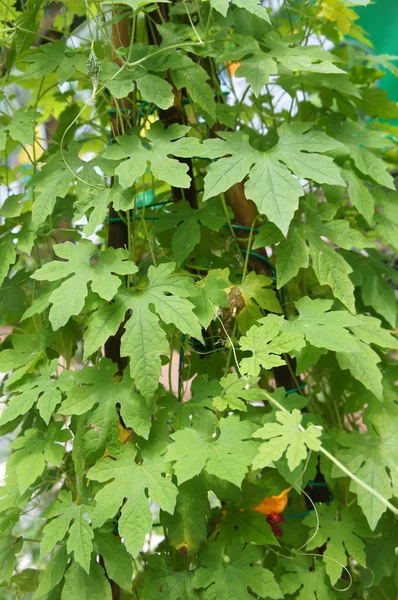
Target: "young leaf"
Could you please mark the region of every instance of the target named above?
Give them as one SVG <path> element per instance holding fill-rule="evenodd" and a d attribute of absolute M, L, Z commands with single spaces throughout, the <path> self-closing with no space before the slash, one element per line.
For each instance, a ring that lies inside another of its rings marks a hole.
<path fill-rule="evenodd" d="M 292 413 L 277 411 L 276 416 L 278 423 L 267 423 L 253 434 L 253 437 L 263 439 L 268 441 L 260 446 L 259 451 L 253 462 L 253 469 L 259 469 L 264 468 L 280 458 L 286 452 L 287 463 L 291 472 L 306 458 L 308 450 L 318 451 L 322 443 L 318 439 L 321 435 L 321 431 L 313 426 L 308 427 L 304 432 L 299 429 L 302 419 L 299 411 L 295 408 Z"/>

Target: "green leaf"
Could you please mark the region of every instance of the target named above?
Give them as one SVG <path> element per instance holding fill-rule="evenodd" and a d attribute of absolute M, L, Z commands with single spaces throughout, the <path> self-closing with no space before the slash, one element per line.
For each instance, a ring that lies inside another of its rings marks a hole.
<path fill-rule="evenodd" d="M 197 316 L 201 326 L 207 328 L 215 317 L 219 307 L 228 308 L 229 303 L 226 291 L 230 284 L 228 279 L 229 273 L 228 269 L 216 269 L 208 271 L 206 277 L 196 283 L 196 292 L 194 296 L 190 297 L 190 301 L 195 305 L 194 312 Z"/>
<path fill-rule="evenodd" d="M 161 520 L 167 530 L 167 536 L 170 544 L 180 552 L 197 553 L 202 542 L 206 542 L 207 536 L 207 520 L 210 515 L 210 507 L 206 489 L 198 477 L 184 483 L 179 486 L 176 506 L 173 516 L 166 513 L 162 515 Z"/>
<path fill-rule="evenodd" d="M 313 267 L 318 280 L 321 285 L 329 285 L 331 288 L 335 297 L 341 301 L 352 313 L 356 312 L 355 308 L 354 287 L 348 275 L 352 272 L 350 265 L 330 246 L 321 242 L 318 238 L 312 237 L 309 241 L 309 249 Z"/>
<path fill-rule="evenodd" d="M 33 596 L 33 600 L 39 600 L 46 597 L 60 582 L 64 575 L 67 565 L 67 555 L 66 546 L 63 545 L 57 550 L 46 565 L 45 569 L 42 573 L 39 584 Z"/>
<path fill-rule="evenodd" d="M 63 415 L 81 415 L 90 411 L 87 416 L 83 436 L 83 440 L 86 454 L 92 461 L 102 456 L 108 443 L 118 438 L 119 432 L 117 424 L 119 419 L 117 405 L 125 426 L 133 429 L 136 434 L 147 439 L 151 425 L 151 408 L 145 399 L 134 390 L 133 384 L 128 374 L 124 376 L 122 382 L 113 379 L 119 368 L 109 359 L 103 359 L 94 367 L 86 367 L 79 371 L 64 371 L 60 380 L 60 388 L 67 392 L 67 397 L 58 411 Z"/>
<path fill-rule="evenodd" d="M 281 560 L 282 564 L 286 572 L 282 575 L 280 583 L 283 593 L 291 595 L 298 591 L 297 600 L 335 600 L 335 593 L 330 589 L 330 585 L 326 580 L 326 567 L 318 561 L 314 562 L 311 557 L 305 558 L 303 557 L 301 561 Z"/>
<path fill-rule="evenodd" d="M 120 534 L 125 540 L 126 547 L 133 557 L 137 557 L 144 544 L 146 534 L 152 530 L 152 516 L 147 495 L 166 512 L 173 513 L 176 503 L 177 489 L 169 477 L 162 477 L 167 471 L 166 462 L 155 452 L 144 454 L 141 464 L 134 461 L 138 451 L 130 443 L 121 447 L 114 458 L 104 458 L 97 462 L 89 472 L 89 478 L 103 483 L 108 482 L 95 496 L 96 506 L 92 514 L 94 527 L 99 527 L 109 519 L 113 519 L 121 507 L 119 530 Z"/>
<path fill-rule="evenodd" d="M 291 228 L 288 238 L 280 243 L 276 250 L 276 269 L 278 288 L 280 289 L 294 277 L 295 277 L 301 268 L 307 268 L 309 264 L 309 250 L 302 232 L 299 228 Z"/>
<path fill-rule="evenodd" d="M 197 147 L 198 151 L 201 147 L 197 139 L 184 137 L 191 129 L 183 125 L 173 124 L 166 131 L 159 120 L 146 132 L 146 146 L 142 142 L 142 138 L 135 135 L 126 135 L 116 138 L 117 144 L 108 148 L 103 154 L 104 158 L 115 160 L 127 159 L 117 166 L 115 171 L 123 188 L 131 187 L 137 178 L 144 174 L 148 166 L 155 178 L 165 182 L 174 187 L 189 188 L 191 179 L 188 174 L 188 165 L 171 158 L 168 156 L 193 156 Z"/>
<path fill-rule="evenodd" d="M 365 543 L 359 537 L 361 534 L 366 536 L 367 530 L 366 524 L 364 527 L 360 517 L 354 509 L 346 509 L 341 511 L 339 517 L 332 508 L 319 510 L 316 519 L 315 514 L 308 515 L 303 522 L 311 528 L 309 534 L 309 541 L 306 547 L 307 551 L 313 551 L 327 544 L 323 554 L 326 572 L 330 578 L 333 587 L 341 576 L 342 572 L 342 567 L 347 565 L 347 555 L 351 557 L 361 566 L 366 567 Z M 319 527 L 317 519 L 319 517 Z"/>
<path fill-rule="evenodd" d="M 247 407 L 245 402 L 263 400 L 263 395 L 260 390 L 251 387 L 247 381 L 240 378 L 237 373 L 230 373 L 225 377 L 221 378 L 220 382 L 222 389 L 220 395 L 214 398 L 212 403 L 215 410 L 223 411 L 229 408 L 230 410 L 247 411 Z M 253 384 L 257 382 L 256 378 L 249 382 Z"/>
<path fill-rule="evenodd" d="M 374 210 L 374 199 L 371 193 L 364 183 L 349 171 L 344 171 L 344 178 L 347 183 L 348 189 L 348 197 L 353 206 L 358 210 L 359 214 L 362 214 L 368 223 L 371 224 L 373 220 Z"/>
<path fill-rule="evenodd" d="M 165 333 L 159 322 L 157 314 L 164 323 L 172 323 L 182 332 L 193 336 L 200 340 L 203 338 L 197 317 L 193 312 L 194 305 L 185 298 L 196 295 L 196 288 L 190 279 L 173 274 L 175 263 L 164 263 L 155 268 L 151 266 L 148 271 L 149 285 L 140 293 L 124 292 L 116 296 L 114 304 L 102 307 L 89 319 L 84 351 L 86 357 L 103 345 L 110 336 L 115 334 L 127 310 L 132 310 L 133 314 L 126 323 L 121 348 L 122 356 L 130 356 L 130 371 L 137 388 L 147 399 L 151 398 L 157 387 L 161 369 L 160 354 L 169 354 L 169 344 Z M 155 307 L 156 314 L 149 309 Z"/>
<path fill-rule="evenodd" d="M 63 458 L 64 450 L 64 445 L 60 444 L 70 439 L 70 432 L 66 429 L 62 429 L 63 423 L 52 423 L 47 429 L 45 433 L 33 428 L 25 430 L 24 435 L 19 437 L 11 444 L 14 451 L 13 460 L 16 464 L 16 471 L 20 493 L 23 494 L 29 487 L 42 473 L 46 467 L 47 462 L 59 467 Z"/>
<path fill-rule="evenodd" d="M 149 598 L 152 600 L 194 600 L 199 597 L 193 588 L 193 576 L 191 571 L 187 570 L 174 571 L 168 566 L 166 556 L 153 554 L 148 557 L 147 564 L 144 575 L 144 583 L 142 591 L 142 598 Z"/>
<path fill-rule="evenodd" d="M 69 533 L 66 545 L 69 554 L 74 553 L 74 559 L 88 575 L 90 571 L 90 562 L 93 549 L 93 540 L 94 534 L 90 522 L 93 510 L 91 506 L 83 504 L 78 505 L 73 503 L 71 492 L 65 491 L 60 491 L 55 501 L 47 507 L 42 516 L 52 520 L 47 523 L 43 530 L 44 536 L 40 546 L 40 555 L 42 558 L 52 550 L 57 543 L 63 539 L 67 532 Z"/>
<path fill-rule="evenodd" d="M 303 336 L 300 332 L 291 330 L 280 334 L 280 331 L 283 325 L 283 318 L 272 314 L 260 320 L 261 325 L 251 327 L 245 336 L 240 338 L 240 346 L 243 351 L 250 351 L 253 355 L 249 358 L 243 358 L 240 364 L 241 372 L 250 376 L 257 376 L 262 368 L 267 369 L 271 369 L 285 364 L 285 360 L 279 355 L 296 350 L 300 350 L 305 344 Z"/>
<path fill-rule="evenodd" d="M 27 187 L 32 187 L 35 192 L 34 200 L 32 208 L 32 224 L 35 230 L 42 225 L 48 216 L 53 212 L 57 198 L 65 198 L 74 179 L 74 174 L 78 169 L 82 161 L 71 152 L 65 152 L 63 157 L 60 153 L 54 154 L 51 158 L 30 180 Z"/>
<path fill-rule="evenodd" d="M 199 435 L 196 430 L 186 428 L 171 435 L 173 442 L 167 449 L 166 460 L 175 462 L 173 468 L 180 485 L 199 474 L 204 468 L 210 474 L 239 486 L 240 485 L 257 450 L 257 444 L 250 440 L 254 426 L 247 421 L 240 421 L 237 416 L 230 416 L 219 421 L 219 436 L 215 441 L 212 436 L 208 438 Z"/>
<path fill-rule="evenodd" d="M 55 245 L 54 250 L 57 256 L 65 260 L 67 262 L 55 261 L 48 263 L 33 273 L 32 278 L 39 281 L 47 280 L 54 281 L 68 277 L 50 296 L 50 302 L 53 306 L 50 311 L 49 318 L 54 330 L 66 324 L 70 317 L 78 314 L 82 311 L 85 299 L 88 293 L 87 283 L 91 283 L 91 290 L 109 302 L 115 295 L 121 284 L 121 280 L 115 273 L 119 275 L 126 275 L 135 273 L 137 269 L 134 263 L 130 261 L 128 252 L 121 248 L 115 249 L 109 248 L 101 253 L 97 264 L 93 264 L 92 260 L 97 252 L 97 247 L 89 241 L 83 239 L 76 245 L 70 242 Z M 67 296 L 69 303 L 64 303 Z"/>
<path fill-rule="evenodd" d="M 243 510 L 231 507 L 226 510 L 220 523 L 220 531 L 222 538 L 228 542 L 232 542 L 238 537 L 242 538 L 245 542 L 263 545 L 279 545 L 277 539 L 272 531 L 263 514 L 249 510 Z"/>
<path fill-rule="evenodd" d="M 290 43 L 292 40 L 288 38 L 279 38 L 275 33 L 271 33 L 267 38 L 267 44 L 270 48 L 270 56 L 274 57 L 283 67 L 291 71 L 312 72 L 322 74 L 345 74 L 345 72 L 333 64 L 338 61 L 337 57 L 328 52 L 323 51 L 319 46 L 304 46 Z M 300 123 L 298 127 L 304 125 Z"/>
<path fill-rule="evenodd" d="M 268 441 L 260 446 L 259 451 L 253 462 L 253 469 L 259 469 L 268 466 L 273 462 L 280 459 L 285 452 L 290 471 L 293 471 L 306 458 L 308 450 L 318 451 L 321 445 L 319 438 L 322 432 L 314 426 L 309 426 L 305 431 L 301 431 L 299 427 L 302 421 L 302 417 L 299 410 L 294 409 L 292 413 L 277 411 L 276 416 L 278 423 L 267 423 L 253 434 L 254 437 L 263 439 Z"/>
<path fill-rule="evenodd" d="M 320 348 L 325 348 L 332 351 L 355 352 L 359 351 L 358 343 L 354 336 L 346 329 L 358 325 L 356 317 L 344 310 L 331 311 L 333 304 L 333 300 L 315 299 L 313 300 L 307 296 L 295 302 L 295 305 L 300 314 L 293 321 L 283 321 L 283 331 L 302 334 L 311 345 Z"/>
<path fill-rule="evenodd" d="M 377 366 L 381 361 L 380 357 L 371 347 L 360 341 L 356 341 L 358 348 L 356 352 L 337 352 L 336 356 L 341 370 L 350 370 L 351 374 L 376 396 L 379 400 L 383 401 L 382 375 Z"/>
<path fill-rule="evenodd" d="M 89 573 L 80 567 L 78 563 L 73 562 L 66 573 L 65 580 L 61 596 L 61 600 L 76 600 L 77 594 L 80 600 L 112 600 L 112 594 L 110 584 L 103 569 L 97 562 L 92 561 Z"/>
<path fill-rule="evenodd" d="M 2 582 L 9 583 L 15 569 L 17 563 L 16 554 L 22 551 L 23 541 L 22 537 L 17 538 L 7 531 L 0 532 L 0 579 Z"/>
<path fill-rule="evenodd" d="M 174 99 L 173 89 L 169 83 L 163 78 L 147 72 L 144 65 L 139 65 L 134 68 L 121 70 L 115 63 L 105 63 L 104 73 L 105 83 L 112 96 L 118 99 L 126 97 L 137 88 L 143 99 L 148 103 L 152 103 L 162 109 L 166 110 L 172 106 Z"/>
<path fill-rule="evenodd" d="M 6 278 L 8 274 L 10 266 L 15 263 L 16 255 L 16 248 L 13 241 L 12 235 L 7 235 L 0 238 L 0 286 Z"/>
<path fill-rule="evenodd" d="M 248 180 L 245 184 L 246 197 L 254 201 L 260 213 L 265 215 L 286 235 L 300 197 L 303 193 L 301 185 L 297 178 L 293 177 L 289 169 L 298 177 L 311 179 L 320 183 L 328 183 L 332 185 L 345 185 L 337 166 L 330 157 L 318 153 L 342 147 L 340 143 L 321 132 L 308 132 L 311 124 L 297 124 L 291 125 L 283 124 L 278 130 L 279 141 L 272 149 L 265 153 L 254 149 L 249 144 L 248 138 L 241 131 L 218 133 L 222 139 L 205 141 L 203 145 L 205 151 L 198 150 L 201 156 L 216 158 L 231 155 L 210 164 L 205 181 L 205 189 L 204 200 L 224 192 L 234 184 L 240 182 L 249 174 Z"/>
<path fill-rule="evenodd" d="M 394 488 L 394 479 L 398 464 L 398 435 L 395 425 L 396 411 L 391 415 L 384 411 L 380 411 L 377 415 L 372 415 L 372 430 L 364 435 L 355 432 L 348 434 L 341 434 L 338 439 L 343 449 L 336 453 L 336 457 L 359 478 L 383 496 L 388 499 L 392 496 Z M 370 527 L 374 530 L 382 514 L 387 510 L 385 505 L 355 482 L 351 480 L 349 488 L 357 495 L 358 503 L 367 519 Z M 333 467 L 332 473 L 336 478 L 344 475 L 337 467 Z"/>
<path fill-rule="evenodd" d="M 31 110 L 25 110 L 21 108 L 13 112 L 12 118 L 10 124 L 7 126 L 9 134 L 13 140 L 24 145 L 33 146 L 34 130 L 36 120 L 41 116 L 38 112 Z"/>
<path fill-rule="evenodd" d="M 195 571 L 194 580 L 195 589 L 204 588 L 202 595 L 203 600 L 227 600 L 234 596 L 242 600 L 250 600 L 253 596 L 249 593 L 249 589 L 260 598 L 270 598 L 277 599 L 283 597 L 280 589 L 275 581 L 272 572 L 255 563 L 261 558 L 262 550 L 250 544 L 245 546 L 241 539 L 236 539 L 233 543 L 227 546 L 216 542 L 210 544 L 200 553 L 200 567 Z"/>
<path fill-rule="evenodd" d="M 113 526 L 107 529 L 105 527 L 100 530 L 95 531 L 94 544 L 95 549 L 102 557 L 104 561 L 106 571 L 109 578 L 114 581 L 123 589 L 127 591 L 131 591 L 133 576 L 132 560 L 120 539 L 113 533 Z"/>
<path fill-rule="evenodd" d="M 275 61 L 271 57 L 266 54 L 258 52 L 249 58 L 242 61 L 236 73 L 236 77 L 245 77 L 252 88 L 255 95 L 258 96 L 263 88 L 269 81 L 270 76 L 277 74 L 277 66 Z"/>
<path fill-rule="evenodd" d="M 0 419 L 0 426 L 11 421 L 20 415 L 25 414 L 30 410 L 35 403 L 44 422 L 48 425 L 52 414 L 56 407 L 61 401 L 61 394 L 53 377 L 58 365 L 57 359 L 55 359 L 47 364 L 41 364 L 40 372 L 39 376 L 29 375 L 21 382 L 17 385 L 12 387 L 12 394 L 7 407 L 2 413 Z"/>
<path fill-rule="evenodd" d="M 201 65 L 196 63 L 190 57 L 180 54 L 177 66 L 171 69 L 171 77 L 175 86 L 178 90 L 186 89 L 193 102 L 197 103 L 203 110 L 215 118 L 215 113 L 216 105 L 214 97 L 214 91 L 207 82 L 210 78 L 209 75 Z"/>

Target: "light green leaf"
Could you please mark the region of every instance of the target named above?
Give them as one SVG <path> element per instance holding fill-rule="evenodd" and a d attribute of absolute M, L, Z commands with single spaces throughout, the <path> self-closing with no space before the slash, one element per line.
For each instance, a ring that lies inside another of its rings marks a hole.
<path fill-rule="evenodd" d="M 332 300 L 317 299 L 313 300 L 306 296 L 295 302 L 296 307 L 300 314 L 297 318 L 291 321 L 283 323 L 283 331 L 288 331 L 292 333 L 302 333 L 310 344 L 318 348 L 325 348 L 332 351 L 353 352 L 359 351 L 357 340 L 347 329 L 358 324 L 355 317 L 346 311 L 331 311 L 333 304 Z"/>
<path fill-rule="evenodd" d="M 62 540 L 67 532 L 69 533 L 66 545 L 69 554 L 74 553 L 74 559 L 88 575 L 90 571 L 90 563 L 93 546 L 93 539 L 94 535 L 90 522 L 92 511 L 92 507 L 84 504 L 74 504 L 72 500 L 72 496 L 71 492 L 61 490 L 58 495 L 55 501 L 47 507 L 42 516 L 52 520 L 48 521 L 43 530 L 44 536 L 40 548 L 40 555 L 42 558 L 54 548 L 55 544 Z"/>
<path fill-rule="evenodd" d="M 29 181 L 28 186 L 34 188 L 35 194 L 32 210 L 32 224 L 35 230 L 44 222 L 54 209 L 57 198 L 65 198 L 74 179 L 74 174 L 81 164 L 82 161 L 71 151 L 65 153 L 64 158 L 60 153 L 56 153 Z"/>
<path fill-rule="evenodd" d="M 177 490 L 169 477 L 162 477 L 167 471 L 166 463 L 155 451 L 150 454 L 143 452 L 143 459 L 141 463 L 134 462 L 137 452 L 133 445 L 127 444 L 121 447 L 114 458 L 106 457 L 97 462 L 89 472 L 88 478 L 104 483 L 108 482 L 95 496 L 96 506 L 92 513 L 94 526 L 99 527 L 109 519 L 113 519 L 121 507 L 119 530 L 121 537 L 125 538 L 126 547 L 133 557 L 137 556 L 144 544 L 146 534 L 152 530 L 152 519 L 147 492 L 152 501 L 158 504 L 162 510 L 173 514 L 176 502 Z"/>
<path fill-rule="evenodd" d="M 41 116 L 38 112 L 31 110 L 25 110 L 22 108 L 13 112 L 12 118 L 10 123 L 7 127 L 10 135 L 12 139 L 24 145 L 32 146 L 34 137 L 34 129 L 37 119 Z"/>
<path fill-rule="evenodd" d="M 156 389 L 161 370 L 160 354 L 169 354 L 169 345 L 166 335 L 159 322 L 158 314 L 162 322 L 169 324 L 173 323 L 180 331 L 201 340 L 202 338 L 201 329 L 197 318 L 193 311 L 194 305 L 185 298 L 195 295 L 195 288 L 193 283 L 190 279 L 173 274 L 175 263 L 163 263 L 156 268 L 151 266 L 148 272 L 149 286 L 140 294 L 131 294 L 127 307 L 134 312 L 125 325 L 125 332 L 122 338 L 121 351 L 122 355 L 130 357 L 130 371 L 137 388 L 146 398 L 150 398 Z M 151 305 L 155 307 L 156 314 L 150 310 Z"/>
<path fill-rule="evenodd" d="M 213 406 L 216 410 L 223 411 L 228 408 L 231 410 L 247 411 L 247 407 L 245 402 L 256 401 L 263 399 L 263 396 L 260 390 L 250 386 L 250 384 L 254 385 L 257 381 L 257 378 L 253 378 L 249 385 L 248 381 L 240 378 L 237 373 L 230 373 L 225 377 L 221 378 L 220 382 L 222 389 L 221 394 L 213 399 Z"/>
<path fill-rule="evenodd" d="M 0 534 L 0 577 L 2 582 L 9 583 L 15 569 L 17 562 L 16 554 L 21 552 L 23 544 L 23 537 L 17 538 L 7 531 L 2 531 Z"/>
<path fill-rule="evenodd" d="M 0 426 L 11 421 L 18 416 L 27 413 L 36 402 L 41 416 L 48 426 L 52 413 L 61 401 L 61 394 L 53 377 L 58 365 L 57 359 L 55 359 L 47 364 L 41 364 L 39 376 L 30 375 L 16 386 L 12 386 L 12 393 L 7 407 L 2 413 L 0 419 Z"/>
<path fill-rule="evenodd" d="M 109 302 L 115 295 L 121 284 L 121 279 L 114 274 L 123 275 L 135 273 L 137 269 L 136 265 L 130 261 L 128 252 L 121 248 L 115 249 L 109 248 L 102 252 L 97 264 L 93 264 L 92 260 L 98 250 L 96 245 L 87 240 L 81 239 L 77 246 L 70 242 L 55 245 L 54 250 L 57 256 L 68 262 L 54 261 L 48 263 L 33 273 L 32 278 L 41 281 L 45 280 L 54 281 L 73 275 L 51 293 L 50 302 L 53 306 L 50 311 L 49 318 L 54 330 L 66 324 L 70 317 L 78 314 L 82 311 L 85 299 L 88 293 L 87 283 L 91 283 L 91 290 Z M 67 304 L 64 299 L 68 298 Z"/>
<path fill-rule="evenodd" d="M 314 131 L 308 132 L 312 124 L 297 124 L 289 125 L 285 123 L 278 129 L 279 141 L 272 149 L 265 153 L 254 149 L 249 144 L 248 138 L 240 131 L 219 134 L 222 139 L 204 141 L 202 150 L 198 149 L 198 155 L 221 159 L 208 166 L 208 173 L 205 179 L 205 200 L 225 191 L 235 183 L 240 182 L 249 174 L 248 180 L 245 184 L 246 197 L 256 203 L 260 213 L 265 215 L 286 235 L 298 203 L 299 197 L 304 194 L 299 180 L 290 173 L 290 168 L 297 177 L 309 178 L 320 183 L 328 183 L 334 185 L 345 185 L 338 168 L 331 158 L 318 153 L 341 148 L 342 144 L 320 132 Z"/>
<path fill-rule="evenodd" d="M 197 104 L 205 111 L 215 118 L 215 113 L 216 105 L 214 97 L 214 91 L 207 82 L 210 78 L 208 73 L 200 64 L 196 63 L 188 56 L 180 54 L 178 61 L 178 66 L 171 69 L 171 75 L 173 83 L 178 90 L 185 88 L 192 99 Z"/>
<path fill-rule="evenodd" d="M 325 566 L 319 562 L 313 563 L 313 557 L 303 558 L 299 561 L 284 560 L 280 561 L 286 572 L 282 575 L 280 584 L 282 590 L 285 595 L 292 595 L 299 590 L 297 600 L 335 600 L 336 596 L 330 587 L 330 583 L 327 579 Z"/>
<path fill-rule="evenodd" d="M 260 446 L 259 451 L 253 462 L 253 469 L 260 469 L 270 465 L 273 462 L 280 459 L 285 452 L 290 471 L 293 471 L 306 458 L 308 450 L 318 451 L 321 445 L 319 438 L 322 432 L 314 426 L 309 426 L 305 431 L 301 431 L 299 427 L 302 421 L 302 417 L 299 410 L 294 409 L 292 413 L 277 411 L 276 416 L 278 423 L 267 423 L 253 434 L 253 437 L 263 439 L 268 441 Z"/>
<path fill-rule="evenodd" d="M 220 420 L 219 427 L 220 433 L 218 439 L 202 437 L 193 429 L 186 428 L 170 435 L 174 442 L 167 448 L 166 460 L 175 462 L 173 468 L 180 484 L 199 474 L 204 467 L 208 473 L 239 486 L 240 485 L 257 450 L 257 444 L 252 441 L 246 441 L 251 437 L 254 426 L 247 421 L 240 421 L 237 416 L 231 416 Z"/>
<path fill-rule="evenodd" d="M 260 18 L 271 24 L 270 18 L 267 11 L 262 3 L 258 0 L 233 0 L 233 3 L 237 6 L 246 10 L 250 13 L 255 15 L 255 16 Z"/>
<path fill-rule="evenodd" d="M 240 338 L 240 346 L 243 351 L 250 351 L 253 355 L 249 358 L 243 358 L 240 364 L 241 372 L 250 376 L 257 376 L 262 368 L 267 369 L 271 369 L 285 364 L 285 360 L 279 356 L 284 353 L 288 353 L 292 350 L 300 350 L 305 344 L 303 336 L 299 331 L 292 331 L 280 334 L 280 331 L 283 325 L 283 317 L 279 317 L 275 315 L 269 315 L 260 320 L 261 325 L 251 327 L 245 336 Z"/>
<path fill-rule="evenodd" d="M 16 464 L 16 471 L 20 493 L 23 494 L 36 479 L 41 475 L 45 468 L 47 462 L 59 467 L 61 463 L 64 452 L 64 445 L 60 444 L 70 439 L 70 432 L 66 429 L 62 429 L 63 423 L 52 423 L 47 429 L 45 434 L 37 429 L 28 429 L 12 443 L 12 447 L 15 452 L 13 458 Z"/>

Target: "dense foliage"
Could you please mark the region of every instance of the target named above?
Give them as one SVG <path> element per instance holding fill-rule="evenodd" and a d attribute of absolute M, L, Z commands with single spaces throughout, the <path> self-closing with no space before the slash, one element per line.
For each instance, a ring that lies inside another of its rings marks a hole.
<path fill-rule="evenodd" d="M 1 4 L 2 79 L 0 133 L 2 205 L 0 209 L 0 323 L 3 335 L 0 356 L 4 402 L 0 428 L 9 452 L 0 501 L 0 598 L 187 600 L 266 599 L 393 599 L 398 584 L 395 554 L 398 484 L 396 295 L 398 236 L 398 201 L 393 174 L 397 161 L 397 107 L 377 85 L 385 68 L 395 72 L 394 57 L 373 55 L 366 33 L 357 25 L 355 8 L 368 0 L 289 0 L 261 5 L 257 0 L 193 0 L 151 3 L 147 0 L 89 1 L 4 0 Z"/>

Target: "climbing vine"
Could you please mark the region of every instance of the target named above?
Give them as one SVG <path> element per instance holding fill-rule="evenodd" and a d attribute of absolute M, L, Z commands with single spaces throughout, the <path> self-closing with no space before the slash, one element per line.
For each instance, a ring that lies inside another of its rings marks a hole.
<path fill-rule="evenodd" d="M 5 473 L 0 493 L 0 598 L 113 600 L 278 599 L 316 600 L 392 598 L 396 592 L 396 524 L 398 513 L 397 301 L 398 197 L 395 186 L 398 107 L 378 85 L 387 70 L 396 73 L 393 56 L 375 56 L 370 39 L 358 23 L 357 7 L 364 11 L 369 0 L 269 0 L 89 1 L 4 0 L 0 5 L 2 69 L 0 105 L 0 371 L 3 375 L 0 426 Z"/>

